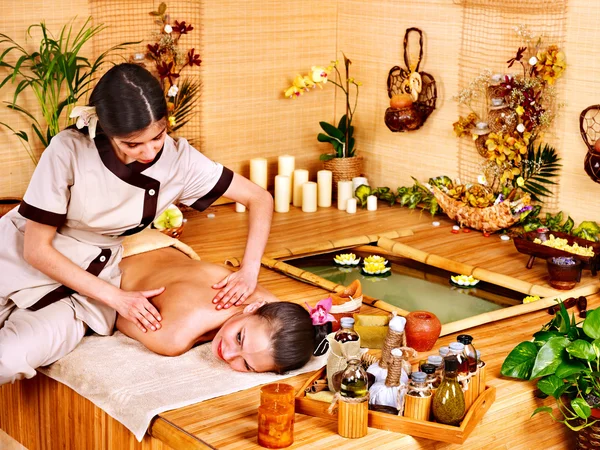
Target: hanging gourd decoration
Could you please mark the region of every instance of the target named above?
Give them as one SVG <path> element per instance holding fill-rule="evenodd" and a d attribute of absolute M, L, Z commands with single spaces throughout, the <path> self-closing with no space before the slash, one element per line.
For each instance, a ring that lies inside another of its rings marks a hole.
<path fill-rule="evenodd" d="M 391 106 L 386 109 L 384 120 L 387 126 L 392 132 L 402 132 L 415 130 L 420 128 L 435 108 L 437 96 L 437 91 L 434 78 L 428 73 L 419 70 L 423 54 L 423 35 L 421 30 L 417 28 L 410 28 L 406 30 L 403 43 L 404 47 L 404 61 L 406 68 L 395 66 L 390 70 L 387 81 L 387 88 Z M 409 55 L 409 36 L 412 31 L 419 34 L 419 55 L 416 63 L 411 63 Z"/>
<path fill-rule="evenodd" d="M 600 105 L 593 105 L 583 110 L 580 116 L 580 133 L 588 149 L 584 161 L 584 169 L 588 176 L 595 182 L 600 183 Z"/>

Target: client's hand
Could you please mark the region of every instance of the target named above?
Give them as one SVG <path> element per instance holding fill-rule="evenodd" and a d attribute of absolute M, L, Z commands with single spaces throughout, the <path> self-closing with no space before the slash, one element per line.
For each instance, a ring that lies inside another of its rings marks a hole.
<path fill-rule="evenodd" d="M 118 312 L 122 317 L 136 325 L 141 331 L 146 332 L 149 327 L 153 332 L 161 328 L 160 322 L 162 319 L 158 311 L 148 299 L 159 295 L 166 289 L 162 287 L 157 289 L 144 291 L 125 291 L 118 288 L 118 294 L 111 299 L 110 306 Z"/>
<path fill-rule="evenodd" d="M 257 285 L 258 271 L 250 268 L 246 268 L 242 266 L 237 272 L 233 272 L 218 283 L 212 286 L 213 289 L 221 289 L 211 301 L 216 304 L 216 309 L 219 310 L 223 308 L 227 309 L 232 306 L 237 306 L 243 304 L 254 291 Z"/>

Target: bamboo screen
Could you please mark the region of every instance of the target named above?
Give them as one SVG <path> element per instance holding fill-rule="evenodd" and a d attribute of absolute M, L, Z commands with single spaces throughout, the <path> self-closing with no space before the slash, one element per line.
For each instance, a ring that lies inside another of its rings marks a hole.
<path fill-rule="evenodd" d="M 544 46 L 555 44 L 564 49 L 566 37 L 567 13 L 567 0 L 458 0 L 463 8 L 461 47 L 458 60 L 459 70 L 459 89 L 465 88 L 483 69 L 491 69 L 493 73 L 511 73 L 518 74 L 522 72 L 522 67 L 518 63 L 508 70 L 506 62 L 515 55 L 518 48 L 524 45 L 522 38 L 515 32 L 515 27 L 525 27 L 535 36 L 543 35 Z M 464 138 L 459 140 L 458 167 L 459 175 L 463 181 L 475 181 L 478 174 L 482 173 L 481 165 L 483 158 L 478 154 L 472 141 Z M 556 147 L 559 153 L 564 155 L 561 121 L 556 120 L 543 138 L 547 142 Z M 565 78 L 556 83 L 559 103 L 564 102 Z M 557 196 L 559 189 L 555 187 L 555 196 L 545 200 L 545 206 L 550 209 L 556 208 L 558 201 Z M 475 112 L 479 113 L 485 105 L 473 104 Z M 470 111 L 465 107 L 461 107 L 461 115 L 467 115 Z"/>

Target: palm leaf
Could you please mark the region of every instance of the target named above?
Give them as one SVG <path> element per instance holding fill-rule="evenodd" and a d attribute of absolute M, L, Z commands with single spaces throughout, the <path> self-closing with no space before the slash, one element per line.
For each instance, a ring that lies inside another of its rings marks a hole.
<path fill-rule="evenodd" d="M 524 183 L 521 189 L 531 195 L 532 199 L 543 203 L 542 197 L 549 197 L 553 195 L 552 191 L 544 185 L 556 185 L 557 183 L 551 179 L 557 177 L 559 171 L 562 166 L 559 162 L 560 158 L 557 154 L 555 148 L 547 144 L 540 144 L 536 147 L 532 140 L 528 145 L 527 150 L 527 157 L 521 162 L 521 173 Z"/>

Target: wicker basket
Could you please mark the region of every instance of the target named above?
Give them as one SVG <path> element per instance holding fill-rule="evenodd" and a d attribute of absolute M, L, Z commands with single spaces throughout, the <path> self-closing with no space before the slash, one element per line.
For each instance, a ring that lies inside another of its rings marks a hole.
<path fill-rule="evenodd" d="M 352 178 L 361 176 L 362 172 L 362 156 L 354 156 L 349 158 L 334 158 L 323 162 L 324 169 L 332 171 L 332 182 L 333 184 L 332 188 L 333 198 L 337 198 L 337 182 L 344 180 L 352 180 Z"/>
<path fill-rule="evenodd" d="M 582 429 L 578 432 L 577 441 L 577 449 L 585 450 L 589 450 L 596 449 L 600 448 L 600 425 L 597 423 Z"/>
<path fill-rule="evenodd" d="M 449 218 L 458 222 L 460 226 L 465 226 L 474 229 L 489 233 L 508 228 L 518 222 L 519 217 L 514 217 L 510 208 L 510 200 L 506 200 L 496 205 L 484 208 L 471 207 L 450 197 L 437 188 L 433 187 L 434 195 L 437 200 L 440 207 Z"/>

